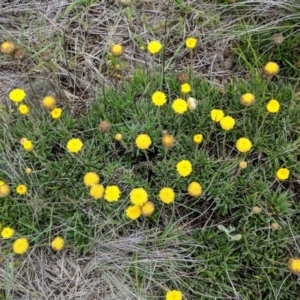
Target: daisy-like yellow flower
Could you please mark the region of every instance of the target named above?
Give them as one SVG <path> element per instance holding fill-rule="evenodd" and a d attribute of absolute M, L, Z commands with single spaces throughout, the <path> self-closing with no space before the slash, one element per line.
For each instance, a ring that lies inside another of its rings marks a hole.
<path fill-rule="evenodd" d="M 175 196 L 174 190 L 173 189 L 168 187 L 165 187 L 161 189 L 159 193 L 159 198 L 162 202 L 166 204 L 170 204 L 170 203 L 174 202 Z"/>
<path fill-rule="evenodd" d="M 187 102 L 184 100 L 180 98 L 179 98 L 175 100 L 174 100 L 172 104 L 172 108 L 176 113 L 181 114 L 182 114 L 187 111 L 188 107 Z"/>
<path fill-rule="evenodd" d="M 158 41 L 151 41 L 148 45 L 147 47 L 148 51 L 152 54 L 156 54 L 160 52 L 162 48 L 162 44 Z"/>
<path fill-rule="evenodd" d="M 190 161 L 188 160 L 181 160 L 181 161 L 177 163 L 176 168 L 177 168 L 177 172 L 178 172 L 180 176 L 185 177 L 191 174 L 192 170 L 192 165 Z"/>
<path fill-rule="evenodd" d="M 118 57 L 122 55 L 123 53 L 123 46 L 120 44 L 113 44 L 111 47 L 110 52 L 116 57 Z"/>
<path fill-rule="evenodd" d="M 168 134 L 164 134 L 162 137 L 162 143 L 165 148 L 172 148 L 174 145 L 175 140 L 173 136 L 173 135 Z"/>
<path fill-rule="evenodd" d="M 241 137 L 243 138 L 239 138 L 236 143 L 236 147 L 238 151 L 244 153 L 250 151 L 250 150 L 252 147 L 252 142 L 247 138 Z"/>
<path fill-rule="evenodd" d="M 191 86 L 187 83 L 185 83 L 181 85 L 181 93 L 184 94 L 188 94 L 191 90 Z"/>
<path fill-rule="evenodd" d="M 29 152 L 33 150 L 34 147 L 32 142 L 31 141 L 26 139 L 25 137 L 22 143 L 22 145 L 25 151 Z"/>
<path fill-rule="evenodd" d="M 147 201 L 141 208 L 142 215 L 144 216 L 148 216 L 152 215 L 155 209 L 155 206 L 153 202 L 149 201 Z"/>
<path fill-rule="evenodd" d="M 224 117 L 224 113 L 223 110 L 217 109 L 212 109 L 211 112 L 210 111 L 212 121 L 216 122 L 220 122 L 223 118 Z"/>
<path fill-rule="evenodd" d="M 109 202 L 114 202 L 119 200 L 121 193 L 121 192 L 118 186 L 114 185 L 111 185 L 106 187 L 104 195 L 104 199 L 108 201 Z"/>
<path fill-rule="evenodd" d="M 137 206 L 143 206 L 148 200 L 148 195 L 145 189 L 143 188 L 135 188 L 131 190 L 130 195 L 130 199 L 131 203 Z"/>
<path fill-rule="evenodd" d="M 13 53 L 13 52 L 16 48 L 15 44 L 13 42 L 9 41 L 6 41 L 2 43 L 0 47 L 0 52 L 4 54 L 9 54 Z"/>
<path fill-rule="evenodd" d="M 1 232 L 1 236 L 3 239 L 7 239 L 11 238 L 14 234 L 15 233 L 14 229 L 13 229 L 10 227 L 4 227 Z"/>
<path fill-rule="evenodd" d="M 27 249 L 28 251 L 29 244 L 27 239 L 25 238 L 18 238 L 13 244 L 13 252 L 17 254 L 22 254 L 26 253 Z"/>
<path fill-rule="evenodd" d="M 22 105 L 19 105 L 18 109 L 19 111 L 22 115 L 26 115 L 29 114 L 29 110 L 30 111 L 28 106 L 24 104 L 20 104 Z"/>
<path fill-rule="evenodd" d="M 80 152 L 83 146 L 83 145 L 82 141 L 78 138 L 74 138 L 70 139 L 67 143 L 67 147 L 68 151 L 72 153 L 76 153 Z"/>
<path fill-rule="evenodd" d="M 10 193 L 10 189 L 9 185 L 8 185 L 3 182 L 1 182 L 0 187 L 0 198 L 3 198 L 9 195 Z"/>
<path fill-rule="evenodd" d="M 168 291 L 166 294 L 166 300 L 182 300 L 182 292 L 178 290 L 170 290 L 172 291 Z"/>
<path fill-rule="evenodd" d="M 99 175 L 94 172 L 89 172 L 85 174 L 83 178 L 83 183 L 84 181 L 85 186 L 90 187 L 94 185 L 99 183 L 100 182 L 100 178 Z"/>
<path fill-rule="evenodd" d="M 91 186 L 90 191 L 90 196 L 96 200 L 100 199 L 100 197 L 101 199 L 104 193 L 104 189 L 105 190 L 103 185 L 101 184 L 95 184 Z"/>
<path fill-rule="evenodd" d="M 152 143 L 150 136 L 146 134 L 141 134 L 139 135 L 138 135 L 135 141 L 136 146 L 140 149 L 143 150 L 145 150 L 149 148 Z"/>
<path fill-rule="evenodd" d="M 115 140 L 120 142 L 122 139 L 122 134 L 118 133 L 116 134 L 115 134 L 114 138 Z"/>
<path fill-rule="evenodd" d="M 157 106 L 161 106 L 165 104 L 166 102 L 166 97 L 165 93 L 164 93 L 160 91 L 157 91 L 152 94 L 152 100 L 153 104 Z"/>
<path fill-rule="evenodd" d="M 17 89 L 13 89 L 9 94 L 9 99 L 14 102 L 16 103 L 21 102 L 23 101 L 26 96 L 26 94 L 24 90 L 19 88 L 15 88 Z"/>
<path fill-rule="evenodd" d="M 221 122 L 219 122 L 222 129 L 227 131 L 231 130 L 235 126 L 235 122 L 234 118 L 233 118 L 230 116 L 226 116 L 219 121 Z"/>
<path fill-rule="evenodd" d="M 23 184 L 21 184 L 17 186 L 16 191 L 19 195 L 25 195 L 27 192 L 27 186 Z"/>
<path fill-rule="evenodd" d="M 196 134 L 193 136 L 193 140 L 195 144 L 201 144 L 203 140 L 203 135 L 201 134 Z"/>
<path fill-rule="evenodd" d="M 195 110 L 196 109 L 198 105 L 198 101 L 194 98 L 193 97 L 189 97 L 187 100 L 188 109 L 191 111 Z"/>
<path fill-rule="evenodd" d="M 133 206 L 128 207 L 126 211 L 126 216 L 132 220 L 134 220 L 140 217 L 142 213 L 141 207 L 136 205 L 131 205 Z"/>
<path fill-rule="evenodd" d="M 42 100 L 42 103 L 43 107 L 49 110 L 52 110 L 56 105 L 56 101 L 55 97 L 48 95 L 49 96 L 45 96 Z"/>
<path fill-rule="evenodd" d="M 57 119 L 61 117 L 62 113 L 62 109 L 60 108 L 55 108 L 51 110 L 50 114 L 53 119 Z"/>
<path fill-rule="evenodd" d="M 240 101 L 243 105 L 248 106 L 252 105 L 255 101 L 255 96 L 253 94 L 249 93 L 246 93 L 242 95 L 240 99 Z"/>
<path fill-rule="evenodd" d="M 54 238 L 51 243 L 51 248 L 56 251 L 59 251 L 63 249 L 65 245 L 65 241 L 62 237 L 58 236 Z"/>
<path fill-rule="evenodd" d="M 300 259 L 298 258 L 290 258 L 288 261 L 287 265 L 290 272 L 292 272 L 294 274 L 300 274 Z"/>
<path fill-rule="evenodd" d="M 275 99 L 271 99 L 268 103 L 266 107 L 268 112 L 273 113 L 277 113 L 279 111 L 280 107 L 280 103 Z"/>
<path fill-rule="evenodd" d="M 264 66 L 263 70 L 264 74 L 268 75 L 269 76 L 273 76 L 278 74 L 279 72 L 279 65 L 277 63 L 273 62 L 269 62 Z"/>
<path fill-rule="evenodd" d="M 188 185 L 188 194 L 193 197 L 197 197 L 201 195 L 202 193 L 202 186 L 197 182 L 194 181 L 192 182 Z"/>
<path fill-rule="evenodd" d="M 277 170 L 276 174 L 276 178 L 281 181 L 287 180 L 289 178 L 290 172 L 288 168 L 281 168 Z"/>
<path fill-rule="evenodd" d="M 197 39 L 190 37 L 191 38 L 187 38 L 185 42 L 186 47 L 191 50 L 192 50 L 196 47 L 197 43 Z"/>

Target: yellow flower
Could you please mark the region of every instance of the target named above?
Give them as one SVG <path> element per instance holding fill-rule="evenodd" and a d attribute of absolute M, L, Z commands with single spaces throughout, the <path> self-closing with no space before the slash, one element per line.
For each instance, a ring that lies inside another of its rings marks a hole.
<path fill-rule="evenodd" d="M 241 137 L 243 138 L 239 138 L 236 143 L 236 147 L 238 151 L 244 153 L 250 151 L 250 150 L 252 146 L 252 145 L 251 141 L 247 138 Z"/>
<path fill-rule="evenodd" d="M 53 108 L 55 109 L 51 110 L 50 114 L 53 119 L 57 119 L 61 117 L 62 111 L 62 109 L 60 108 Z"/>
<path fill-rule="evenodd" d="M 96 200 L 101 199 L 104 193 L 104 189 L 105 190 L 103 185 L 101 184 L 95 184 L 91 186 L 90 191 L 90 196 L 94 198 Z"/>
<path fill-rule="evenodd" d="M 126 216 L 131 219 L 134 220 L 140 217 L 142 213 L 141 207 L 136 205 L 131 205 L 133 206 L 128 207 L 126 211 Z"/>
<path fill-rule="evenodd" d="M 153 202 L 149 201 L 147 201 L 141 208 L 142 215 L 144 216 L 148 216 L 152 215 L 155 209 L 155 206 Z"/>
<path fill-rule="evenodd" d="M 131 203 L 137 206 L 141 206 L 145 204 L 148 200 L 148 195 L 145 189 L 141 188 L 135 188 L 131 190 L 130 195 L 130 199 Z"/>
<path fill-rule="evenodd" d="M 249 93 L 246 93 L 242 95 L 240 99 L 240 101 L 243 105 L 248 106 L 252 105 L 255 101 L 255 96 L 253 94 Z"/>
<path fill-rule="evenodd" d="M 168 134 L 164 134 L 162 137 L 162 143 L 165 148 L 170 148 L 174 146 L 175 139 L 174 139 L 173 135 Z"/>
<path fill-rule="evenodd" d="M 27 186 L 23 184 L 21 184 L 17 186 L 16 191 L 19 195 L 25 195 L 27 192 Z"/>
<path fill-rule="evenodd" d="M 32 173 L 32 169 L 28 167 L 25 169 L 26 174 L 28 174 Z"/>
<path fill-rule="evenodd" d="M 239 167 L 240 169 L 244 169 L 247 168 L 247 162 L 245 161 L 240 161 L 239 163 Z"/>
<path fill-rule="evenodd" d="M 112 45 L 110 50 L 112 54 L 116 57 L 118 57 L 122 55 L 123 53 L 123 46 L 120 44 L 114 44 Z"/>
<path fill-rule="evenodd" d="M 94 172 L 89 172 L 84 175 L 83 181 L 85 185 L 85 186 L 90 187 L 94 185 L 99 183 L 100 181 L 100 177 Z"/>
<path fill-rule="evenodd" d="M 161 189 L 159 193 L 159 198 L 162 202 L 166 204 L 170 204 L 170 203 L 174 202 L 175 196 L 174 190 L 173 189 L 168 187 L 165 187 Z"/>
<path fill-rule="evenodd" d="M 74 138 L 70 139 L 67 143 L 67 147 L 68 151 L 73 153 L 77 153 L 82 149 L 83 145 L 82 141 L 78 138 Z"/>
<path fill-rule="evenodd" d="M 188 109 L 192 111 L 196 109 L 198 105 L 198 101 L 194 98 L 193 97 L 189 97 L 187 100 Z"/>
<path fill-rule="evenodd" d="M 277 170 L 276 175 L 277 179 L 281 181 L 283 181 L 289 178 L 290 172 L 287 168 L 281 168 Z"/>
<path fill-rule="evenodd" d="M 148 149 L 152 142 L 150 137 L 148 136 L 150 135 L 145 134 L 142 134 L 138 135 L 135 141 L 136 145 L 139 149 L 144 150 Z"/>
<path fill-rule="evenodd" d="M 158 41 L 151 41 L 148 45 L 147 47 L 148 51 L 152 54 L 156 54 L 160 52 L 162 48 L 162 46 L 160 42 Z"/>
<path fill-rule="evenodd" d="M 9 227 L 6 227 L 2 229 L 1 234 L 1 235 L 3 239 L 7 239 L 11 238 L 14 234 L 15 233 L 14 229 L 13 229 Z"/>
<path fill-rule="evenodd" d="M 59 251 L 63 249 L 65 245 L 65 241 L 62 237 L 58 236 L 52 240 L 51 245 L 52 249 L 56 251 Z"/>
<path fill-rule="evenodd" d="M 24 150 L 28 152 L 32 151 L 34 147 L 32 142 L 31 141 L 24 138 L 25 140 L 24 139 L 22 145 L 24 149 Z"/>
<path fill-rule="evenodd" d="M 42 103 L 43 107 L 49 110 L 52 110 L 56 105 L 56 99 L 52 96 L 48 96 L 50 95 L 46 96 L 42 99 Z"/>
<path fill-rule="evenodd" d="M 4 183 L 0 185 L 0 198 L 2 198 L 8 196 L 10 193 L 10 187 L 6 184 Z"/>
<path fill-rule="evenodd" d="M 166 300 L 182 300 L 182 295 L 181 291 L 175 290 L 170 290 L 172 291 L 168 291 L 166 295 Z"/>
<path fill-rule="evenodd" d="M 186 47 L 191 50 L 192 50 L 196 47 L 197 41 L 197 39 L 190 37 L 191 38 L 187 38 L 185 42 Z"/>
<path fill-rule="evenodd" d="M 235 125 L 235 119 L 230 116 L 225 116 L 225 117 L 221 119 L 220 124 L 220 125 L 222 129 L 227 131 L 232 129 Z"/>
<path fill-rule="evenodd" d="M 188 193 L 190 196 L 197 197 L 201 195 L 202 193 L 202 186 L 197 182 L 194 181 L 192 182 L 188 185 Z"/>
<path fill-rule="evenodd" d="M 190 161 L 188 160 L 181 160 L 181 161 L 177 163 L 176 167 L 179 174 L 183 177 L 185 177 L 191 174 L 192 170 L 192 165 Z"/>
<path fill-rule="evenodd" d="M 115 134 L 114 138 L 115 140 L 120 142 L 122 139 L 122 134 L 118 133 L 116 134 Z"/>
<path fill-rule="evenodd" d="M 217 109 L 212 109 L 211 112 L 211 119 L 215 122 L 220 122 L 224 116 L 224 114 L 223 110 Z"/>
<path fill-rule="evenodd" d="M 270 76 L 277 75 L 279 72 L 279 65 L 277 63 L 273 62 L 269 62 L 264 66 L 263 71 L 265 74 Z"/>
<path fill-rule="evenodd" d="M 157 92 L 154 92 L 152 96 L 152 100 L 153 104 L 157 106 L 161 106 L 165 104 L 166 102 L 166 97 L 165 93 L 159 91 L 155 91 Z"/>
<path fill-rule="evenodd" d="M 13 89 L 9 94 L 9 99 L 14 102 L 17 103 L 23 101 L 26 96 L 26 94 L 24 90 L 19 88 L 15 88 L 17 89 Z"/>
<path fill-rule="evenodd" d="M 175 100 L 174 100 L 172 104 L 172 108 L 175 112 L 179 114 L 183 114 L 186 110 L 187 112 L 188 106 L 186 101 L 180 98 L 179 98 Z"/>
<path fill-rule="evenodd" d="M 20 104 L 18 108 L 19 112 L 23 115 L 27 115 L 29 112 L 30 111 L 28 106 L 24 104 L 21 104 L 21 106 Z"/>
<path fill-rule="evenodd" d="M 186 94 L 190 92 L 191 90 L 191 88 L 189 84 L 187 83 L 185 83 L 181 85 L 181 93 Z"/>
<path fill-rule="evenodd" d="M 104 197 L 104 199 L 108 201 L 109 202 L 113 202 L 118 201 L 119 197 L 120 199 L 121 192 L 118 186 L 114 185 L 110 186 L 107 186 L 105 190 Z"/>
<path fill-rule="evenodd" d="M 300 274 L 300 259 L 298 258 L 290 258 L 288 261 L 287 265 L 290 272 L 294 273 L 295 274 Z"/>
<path fill-rule="evenodd" d="M 28 251 L 29 244 L 27 239 L 25 238 L 18 238 L 13 244 L 13 249 L 14 253 L 18 254 L 22 254 L 26 253 L 27 249 Z"/>
<path fill-rule="evenodd" d="M 0 47 L 0 52 L 4 54 L 11 54 L 15 49 L 16 48 L 14 43 L 10 41 L 6 41 L 2 43 Z"/>
<path fill-rule="evenodd" d="M 197 134 L 193 136 L 193 139 L 194 143 L 198 144 L 202 143 L 203 139 L 203 135 L 201 134 Z"/>
<path fill-rule="evenodd" d="M 280 103 L 275 99 L 271 99 L 268 103 L 266 107 L 268 112 L 273 113 L 277 113 L 279 111 L 280 107 Z"/>

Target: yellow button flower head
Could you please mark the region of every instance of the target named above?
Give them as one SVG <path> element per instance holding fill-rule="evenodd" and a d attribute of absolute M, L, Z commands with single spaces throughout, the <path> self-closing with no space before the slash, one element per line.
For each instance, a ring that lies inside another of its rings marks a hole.
<path fill-rule="evenodd" d="M 182 292 L 177 290 L 170 290 L 172 291 L 168 291 L 166 294 L 166 300 L 182 300 Z"/>
<path fill-rule="evenodd" d="M 114 44 L 112 45 L 110 50 L 112 54 L 116 57 L 118 57 L 122 55 L 123 53 L 123 46 L 120 44 Z"/>
<path fill-rule="evenodd" d="M 175 196 L 174 190 L 173 189 L 168 187 L 165 187 L 161 189 L 159 193 L 159 198 L 162 202 L 166 204 L 170 204 L 170 203 L 174 202 Z"/>
<path fill-rule="evenodd" d="M 115 140 L 120 142 L 122 139 L 122 134 L 118 133 L 116 134 L 115 134 L 114 138 Z"/>
<path fill-rule="evenodd" d="M 104 193 L 104 189 L 105 190 L 103 185 L 101 184 L 95 184 L 91 186 L 90 191 L 90 196 L 94 198 L 96 200 L 101 199 Z"/>
<path fill-rule="evenodd" d="M 108 201 L 109 202 L 113 202 L 118 201 L 119 197 L 120 199 L 121 192 L 118 186 L 114 185 L 111 185 L 106 187 L 104 195 L 104 199 Z"/>
<path fill-rule="evenodd" d="M 155 206 L 153 202 L 149 201 L 148 201 L 141 207 L 142 215 L 144 216 L 148 216 L 152 215 L 155 209 Z"/>
<path fill-rule="evenodd" d="M 287 180 L 289 178 L 290 172 L 287 168 L 281 168 L 277 170 L 276 174 L 276 178 L 281 181 Z"/>
<path fill-rule="evenodd" d="M 223 110 L 217 109 L 212 109 L 211 112 L 211 117 L 212 121 L 216 122 L 220 122 L 223 118 L 224 117 L 224 113 Z"/>
<path fill-rule="evenodd" d="M 9 54 L 13 53 L 13 52 L 16 48 L 15 44 L 13 42 L 9 41 L 6 41 L 2 43 L 0 47 L 0 52 L 4 54 Z"/>
<path fill-rule="evenodd" d="M 188 160 L 181 160 L 181 161 L 177 163 L 176 167 L 179 174 L 183 177 L 185 177 L 191 174 L 192 170 L 192 165 L 190 161 Z"/>
<path fill-rule="evenodd" d="M 17 186 L 16 191 L 19 195 L 25 195 L 27 192 L 27 186 L 23 184 L 21 184 Z"/>
<path fill-rule="evenodd" d="M 67 148 L 69 152 L 76 153 L 80 152 L 83 146 L 83 145 L 82 141 L 78 138 L 74 138 L 70 139 L 67 143 Z"/>
<path fill-rule="evenodd" d="M 56 251 L 59 251 L 63 249 L 65 245 L 65 241 L 62 237 L 58 236 L 52 240 L 51 245 L 52 249 Z"/>
<path fill-rule="evenodd" d="M 143 150 L 145 150 L 149 148 L 152 142 L 150 137 L 148 136 L 150 135 L 145 134 L 141 134 L 139 135 L 138 135 L 135 141 L 136 146 L 140 149 Z"/>
<path fill-rule="evenodd" d="M 132 220 L 134 220 L 140 217 L 142 213 L 141 207 L 136 205 L 131 205 L 133 206 L 128 207 L 126 211 L 126 216 Z"/>
<path fill-rule="evenodd" d="M 263 70 L 264 74 L 268 75 L 269 76 L 273 76 L 278 74 L 279 72 L 279 65 L 277 63 L 273 62 L 269 62 L 264 66 Z"/>
<path fill-rule="evenodd" d="M 189 97 L 187 100 L 188 109 L 192 111 L 196 109 L 198 105 L 198 101 L 194 98 L 193 97 Z"/>
<path fill-rule="evenodd" d="M 28 167 L 25 169 L 26 174 L 31 174 L 32 173 L 32 169 Z"/>
<path fill-rule="evenodd" d="M 190 37 L 191 38 L 187 38 L 185 42 L 186 47 L 191 50 L 192 50 L 196 47 L 197 43 L 197 39 Z"/>
<path fill-rule="evenodd" d="M 11 238 L 14 234 L 15 233 L 14 229 L 13 229 L 10 227 L 4 227 L 1 232 L 1 235 L 3 239 L 7 239 Z"/>
<path fill-rule="evenodd" d="M 0 198 L 3 198 L 9 195 L 10 193 L 10 189 L 9 185 L 8 185 L 3 182 L 1 182 L 0 187 Z"/>
<path fill-rule="evenodd" d="M 197 182 L 194 181 L 192 182 L 188 185 L 188 194 L 193 197 L 197 197 L 201 195 L 202 193 L 202 186 Z"/>
<path fill-rule="evenodd" d="M 85 186 L 90 187 L 94 185 L 99 183 L 100 182 L 100 178 L 99 175 L 94 172 L 89 172 L 84 175 L 83 181 L 85 185 Z"/>
<path fill-rule="evenodd" d="M 148 45 L 147 47 L 148 51 L 152 54 L 156 54 L 160 52 L 162 48 L 162 46 L 160 42 L 158 41 L 151 41 Z"/>
<path fill-rule="evenodd" d="M 20 104 L 18 108 L 19 112 L 23 115 L 27 115 L 29 112 L 30 111 L 28 106 L 24 104 L 21 104 L 21 106 Z"/>
<path fill-rule="evenodd" d="M 187 111 L 188 107 L 187 102 L 184 100 L 180 98 L 179 98 L 175 100 L 174 100 L 172 104 L 172 108 L 176 113 L 181 114 L 182 114 Z"/>
<path fill-rule="evenodd" d="M 203 140 L 203 135 L 201 134 L 197 134 L 193 136 L 193 139 L 194 143 L 199 144 L 201 144 Z"/>
<path fill-rule="evenodd" d="M 17 103 L 23 101 L 26 96 L 26 94 L 24 90 L 19 88 L 15 88 L 17 89 L 13 89 L 9 94 L 9 99 L 14 102 Z"/>
<path fill-rule="evenodd" d="M 300 274 L 300 259 L 298 258 L 290 258 L 288 261 L 287 265 L 290 272 L 294 273 L 295 274 Z"/>
<path fill-rule="evenodd" d="M 28 251 L 29 244 L 27 239 L 25 238 L 18 238 L 13 244 L 13 249 L 14 253 L 18 254 L 22 254 L 26 253 L 27 249 Z"/>
<path fill-rule="evenodd" d="M 239 168 L 242 169 L 246 169 L 248 164 L 247 163 L 246 161 L 240 161 L 239 164 Z"/>
<path fill-rule="evenodd" d="M 243 105 L 248 106 L 252 105 L 255 101 L 255 96 L 253 94 L 249 93 L 246 93 L 242 95 L 240 99 L 240 101 Z"/>
<path fill-rule="evenodd" d="M 53 119 L 57 119 L 61 117 L 62 111 L 62 109 L 60 108 L 53 108 L 55 109 L 51 110 L 50 114 Z"/>
<path fill-rule="evenodd" d="M 236 143 L 236 147 L 238 151 L 244 153 L 250 151 L 251 147 L 252 149 L 252 144 L 250 140 L 247 138 L 241 137 L 243 138 L 239 138 Z"/>
<path fill-rule="evenodd" d="M 233 118 L 230 116 L 225 116 L 225 117 L 221 119 L 220 124 L 220 125 L 222 129 L 227 131 L 233 129 L 234 125 L 235 127 L 235 122 L 234 118 Z"/>
<path fill-rule="evenodd" d="M 49 96 L 45 96 L 42 100 L 42 103 L 43 107 L 49 110 L 52 110 L 56 105 L 56 101 L 55 97 L 48 95 Z"/>
<path fill-rule="evenodd" d="M 191 86 L 187 83 L 185 83 L 181 85 L 181 93 L 186 94 L 188 94 L 191 90 Z"/>
<path fill-rule="evenodd" d="M 168 134 L 164 134 L 162 137 L 162 143 L 165 148 L 172 148 L 174 145 L 175 140 L 173 136 L 173 135 Z"/>
<path fill-rule="evenodd" d="M 164 93 L 160 91 L 157 91 L 152 94 L 152 100 L 153 104 L 157 106 L 161 106 L 165 104 L 166 102 L 166 97 L 165 93 Z"/>
<path fill-rule="evenodd" d="M 32 142 L 31 141 L 26 139 L 25 137 L 22 144 L 22 145 L 25 151 L 29 152 L 33 150 L 34 147 Z"/>
<path fill-rule="evenodd" d="M 148 195 L 145 189 L 141 188 L 135 188 L 131 190 L 130 195 L 130 199 L 131 203 L 137 206 L 143 206 L 148 200 Z"/>
<path fill-rule="evenodd" d="M 273 113 L 277 113 L 279 111 L 280 107 L 280 103 L 275 99 L 271 99 L 268 103 L 266 107 L 268 112 Z"/>

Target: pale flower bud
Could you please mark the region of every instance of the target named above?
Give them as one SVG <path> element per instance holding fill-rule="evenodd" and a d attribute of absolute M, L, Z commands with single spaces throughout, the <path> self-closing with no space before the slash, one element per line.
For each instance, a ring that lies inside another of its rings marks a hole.
<path fill-rule="evenodd" d="M 187 100 L 187 104 L 189 109 L 190 110 L 192 111 L 196 109 L 198 105 L 198 101 L 194 98 L 193 97 L 189 97 Z"/>

